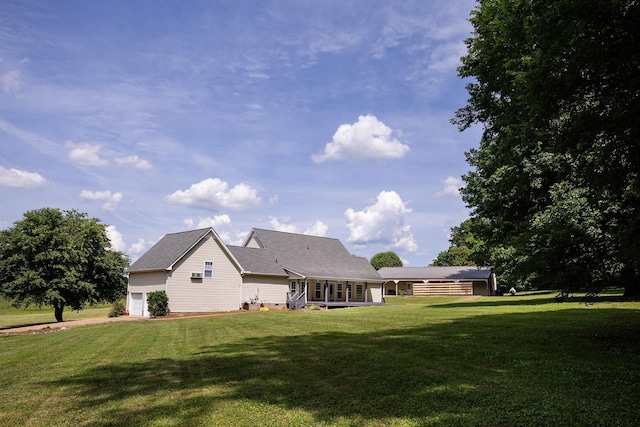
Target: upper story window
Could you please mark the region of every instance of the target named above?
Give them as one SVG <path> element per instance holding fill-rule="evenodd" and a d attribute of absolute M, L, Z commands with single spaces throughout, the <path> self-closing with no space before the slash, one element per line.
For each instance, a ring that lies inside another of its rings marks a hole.
<path fill-rule="evenodd" d="M 213 274 L 213 262 L 209 261 L 205 261 L 204 270 L 204 277 L 207 278 L 211 278 Z"/>

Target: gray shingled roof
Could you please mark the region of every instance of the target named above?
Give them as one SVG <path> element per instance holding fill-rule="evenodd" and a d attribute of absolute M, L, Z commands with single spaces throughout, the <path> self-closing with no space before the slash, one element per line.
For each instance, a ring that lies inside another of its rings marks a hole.
<path fill-rule="evenodd" d="M 366 259 L 351 255 L 338 239 L 321 237 L 259 229 L 253 229 L 252 234 L 260 243 L 262 247 L 267 249 L 276 259 L 277 263 L 287 270 L 310 278 L 327 278 L 360 281 L 381 281 L 381 277 Z"/>
<path fill-rule="evenodd" d="M 288 275 L 278 263 L 276 263 L 276 258 L 267 249 L 233 246 L 228 246 L 228 248 L 234 257 L 239 263 L 244 271 L 250 274 L 271 275 L 288 277 Z"/>
<path fill-rule="evenodd" d="M 164 270 L 172 266 L 178 260 L 195 244 L 207 233 L 212 229 L 206 228 L 177 233 L 167 234 L 136 261 L 126 270 L 130 272 Z"/>
<path fill-rule="evenodd" d="M 474 266 L 459 266 L 454 267 L 384 267 L 377 271 L 383 279 L 390 280 L 426 280 L 428 279 L 483 280 L 489 279 L 492 271 L 492 267 L 483 267 L 479 268 Z"/>

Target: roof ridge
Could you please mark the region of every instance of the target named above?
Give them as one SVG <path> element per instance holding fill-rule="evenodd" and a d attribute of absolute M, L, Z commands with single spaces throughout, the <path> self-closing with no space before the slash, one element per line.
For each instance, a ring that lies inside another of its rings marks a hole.
<path fill-rule="evenodd" d="M 181 234 L 191 233 L 195 232 L 200 231 L 204 232 L 205 230 L 209 231 L 208 230 L 212 229 L 212 227 L 204 227 L 206 228 L 202 228 L 190 230 L 180 231 L 181 232 L 166 233 L 165 236 Z"/>
<path fill-rule="evenodd" d="M 272 230 L 261 228 L 255 228 L 254 226 L 253 230 L 258 231 L 263 231 L 276 233 L 294 235 L 298 235 L 298 236 L 314 238 L 332 240 L 340 240 L 337 238 L 323 236 L 319 236 L 308 234 L 289 232 L 286 231 Z"/>

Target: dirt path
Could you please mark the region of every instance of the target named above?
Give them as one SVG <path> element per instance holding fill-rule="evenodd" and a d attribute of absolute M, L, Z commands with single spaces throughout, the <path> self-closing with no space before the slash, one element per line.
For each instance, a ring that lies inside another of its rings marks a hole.
<path fill-rule="evenodd" d="M 93 318 L 77 319 L 68 321 L 47 323 L 0 329 L 0 335 L 28 334 L 33 333 L 44 333 L 55 332 L 68 329 L 73 327 L 107 323 L 125 321 L 132 321 L 145 319 L 149 318 L 123 316 L 118 317 L 107 317 Z"/>
<path fill-rule="evenodd" d="M 62 331 L 74 327 L 125 321 L 140 321 L 144 320 L 149 321 L 161 321 L 172 320 L 196 317 L 208 317 L 233 314 L 246 313 L 258 313 L 258 311 L 249 311 L 237 310 L 239 311 L 221 312 L 193 313 L 186 313 L 174 314 L 164 317 L 159 317 L 155 319 L 151 319 L 147 317 L 127 316 L 90 318 L 70 320 L 70 321 L 46 323 L 0 329 L 0 335 L 31 334 L 46 333 Z"/>

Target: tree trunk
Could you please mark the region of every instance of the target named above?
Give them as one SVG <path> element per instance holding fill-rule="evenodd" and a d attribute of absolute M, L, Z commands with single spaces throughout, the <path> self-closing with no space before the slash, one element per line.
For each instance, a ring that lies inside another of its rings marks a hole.
<path fill-rule="evenodd" d="M 55 317 L 57 322 L 63 322 L 63 316 L 64 304 L 59 304 L 61 305 L 56 305 L 54 306 L 55 312 Z"/>
<path fill-rule="evenodd" d="M 624 294 L 624 298 L 637 298 L 640 294 L 640 282 L 637 275 L 632 266 L 628 265 L 623 268 L 621 275 L 621 282 L 625 289 Z"/>

